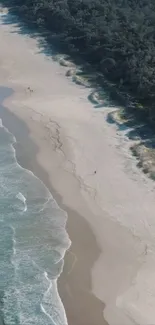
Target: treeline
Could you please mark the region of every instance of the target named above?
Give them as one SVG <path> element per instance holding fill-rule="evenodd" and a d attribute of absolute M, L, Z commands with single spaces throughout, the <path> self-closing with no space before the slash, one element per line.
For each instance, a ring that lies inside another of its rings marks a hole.
<path fill-rule="evenodd" d="M 151 121 L 155 121 L 155 20 L 155 0 L 7 0 L 17 12 L 29 22 L 33 22 L 42 28 L 46 28 L 52 34 L 54 31 L 59 37 L 60 41 L 64 43 L 70 51 L 79 50 L 80 55 L 83 55 L 89 62 L 95 66 L 109 79 L 116 83 L 117 87 L 127 89 L 144 105 L 139 105 L 139 110 L 145 110 Z"/>

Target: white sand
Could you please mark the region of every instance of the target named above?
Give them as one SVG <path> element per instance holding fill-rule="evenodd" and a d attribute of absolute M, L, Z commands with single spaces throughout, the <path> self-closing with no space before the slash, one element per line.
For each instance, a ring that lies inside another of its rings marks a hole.
<path fill-rule="evenodd" d="M 104 316 L 110 325 L 123 324 L 155 324 L 155 204 L 155 198 L 154 183 L 148 179 L 136 168 L 136 164 L 128 149 L 128 144 L 123 135 L 118 134 L 116 127 L 106 123 L 107 109 L 95 110 L 87 98 L 89 90 L 76 85 L 65 77 L 66 68 L 62 67 L 44 54 L 35 39 L 18 33 L 19 29 L 15 25 L 3 23 L 3 16 L 0 16 L 0 85 L 13 88 L 15 92 L 11 99 L 6 100 L 5 105 L 28 124 L 31 134 L 31 138 L 39 145 L 38 161 L 48 172 L 54 188 L 63 196 L 63 203 L 82 214 L 90 224 L 96 237 L 102 252 L 99 259 L 92 269 L 92 290 L 106 305 Z M 29 86 L 35 91 L 31 95 L 27 89 Z M 52 159 L 50 150 L 54 150 Z"/>

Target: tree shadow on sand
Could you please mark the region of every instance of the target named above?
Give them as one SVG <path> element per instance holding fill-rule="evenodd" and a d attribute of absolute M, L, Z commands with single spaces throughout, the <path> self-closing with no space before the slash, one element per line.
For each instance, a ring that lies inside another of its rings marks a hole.
<path fill-rule="evenodd" d="M 117 112 L 117 110 L 112 111 L 107 114 L 107 122 L 110 124 L 115 124 L 117 127 L 119 131 L 125 131 L 125 135 L 131 140 L 140 140 L 144 143 L 148 141 L 148 140 L 151 141 L 154 137 L 155 136 L 153 127 L 152 127 L 146 122 L 144 122 L 144 119 L 138 117 L 140 116 L 135 116 L 135 113 L 131 113 L 128 109 L 128 107 L 126 107 L 121 112 L 121 110 Z"/>
<path fill-rule="evenodd" d="M 49 58 L 54 59 L 59 55 L 63 57 L 67 60 L 73 63 L 76 67 L 76 76 L 81 78 L 81 82 L 77 83 L 83 86 L 87 83 L 91 93 L 88 97 L 88 100 L 91 102 L 95 109 L 102 109 L 102 110 L 108 106 L 116 106 L 118 102 L 124 97 L 117 92 L 114 84 L 107 81 L 105 77 L 99 72 L 95 66 L 93 67 L 84 59 L 81 53 L 76 49 L 70 50 L 64 42 L 64 37 L 61 35 L 56 35 L 54 32 L 53 34 L 41 26 L 38 25 L 29 21 L 23 21 L 21 17 L 20 17 L 14 13 L 14 8 L 9 7 L 9 13 L 1 17 L 3 24 L 8 25 L 13 25 L 14 29 L 11 33 L 17 33 L 23 35 L 29 36 L 36 39 L 38 45 L 38 49 L 36 53 L 41 53 L 45 55 Z M 92 97 L 92 93 L 97 92 L 102 88 L 106 94 L 102 102 L 93 103 Z M 76 82 L 76 78 L 72 78 L 73 81 Z"/>
<path fill-rule="evenodd" d="M 110 124 L 114 124 L 117 126 L 117 130 L 121 133 L 123 132 L 124 136 L 130 141 L 130 149 L 132 153 L 137 159 L 137 167 L 140 167 L 146 175 L 147 174 L 151 179 L 155 180 L 155 134 L 153 126 L 150 124 L 146 118 L 146 116 L 140 115 L 137 113 L 132 113 L 132 110 L 128 110 L 127 106 L 124 110 L 115 110 L 108 113 L 107 118 L 107 122 Z M 138 104 L 133 102 L 132 109 L 134 109 L 134 105 Z"/>

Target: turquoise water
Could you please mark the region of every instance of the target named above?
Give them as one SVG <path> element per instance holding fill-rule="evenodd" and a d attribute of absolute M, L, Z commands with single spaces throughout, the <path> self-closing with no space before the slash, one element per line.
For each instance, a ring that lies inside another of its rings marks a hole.
<path fill-rule="evenodd" d="M 61 272 L 63 267 L 63 259 L 65 252 L 69 247 L 70 241 L 65 230 L 65 226 L 67 217 L 64 211 L 60 209 L 48 190 L 41 181 L 30 172 L 20 167 L 16 160 L 15 151 L 12 145 L 15 141 L 14 136 L 10 133 L 1 124 L 0 131 L 0 324 L 11 325 L 62 325 L 67 324 L 66 315 L 57 290 L 57 279 Z"/>

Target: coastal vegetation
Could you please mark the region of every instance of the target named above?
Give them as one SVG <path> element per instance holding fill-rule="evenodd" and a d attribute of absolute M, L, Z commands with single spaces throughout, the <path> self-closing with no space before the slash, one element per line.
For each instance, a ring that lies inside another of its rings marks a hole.
<path fill-rule="evenodd" d="M 109 98 L 118 99 L 119 103 L 125 109 L 115 112 L 110 112 L 107 119 L 111 123 L 112 121 L 116 123 L 119 129 L 129 128 L 134 128 L 134 132 L 129 132 L 129 136 L 132 140 L 132 144 L 131 148 L 132 152 L 138 159 L 138 164 L 151 178 L 155 179 L 155 137 L 154 133 L 155 117 L 155 4 L 154 0 L 69 0 L 0 0 L 0 2 L 6 6 L 33 30 L 37 31 L 46 38 L 47 43 L 55 46 L 64 53 L 68 53 L 73 60 L 59 54 L 53 55 L 53 59 L 57 60 L 63 66 L 69 68 L 65 75 L 70 78 L 76 83 L 93 89 L 88 98 L 93 104 L 95 108 L 112 105 Z M 82 59 L 85 63 L 84 68 L 78 67 L 73 62 L 77 63 L 78 59 Z M 111 89 L 109 94 L 106 90 L 106 86 Z M 94 71 L 96 71 L 96 75 L 94 78 Z"/>
<path fill-rule="evenodd" d="M 71 53 L 77 53 L 86 60 L 99 71 L 109 80 L 110 80 L 116 85 L 117 89 L 124 90 L 136 98 L 140 104 L 135 106 L 134 109 L 148 118 L 151 123 L 155 123 L 155 25 L 155 4 L 154 0 L 148 1 L 144 0 L 50 0 L 3 0 L 2 2 L 9 5 L 15 13 L 17 13 L 28 23 L 38 26 L 40 29 L 48 31 L 52 41 L 55 35 L 60 44 Z"/>

